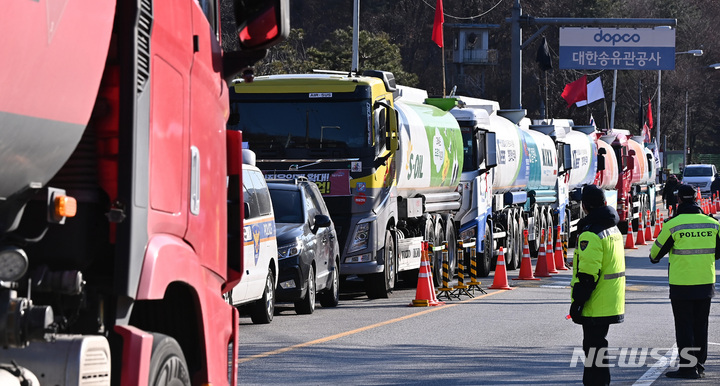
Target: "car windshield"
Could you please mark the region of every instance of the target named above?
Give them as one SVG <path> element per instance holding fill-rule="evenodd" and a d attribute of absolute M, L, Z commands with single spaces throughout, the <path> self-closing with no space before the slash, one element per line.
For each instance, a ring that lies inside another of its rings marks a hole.
<path fill-rule="evenodd" d="M 684 177 L 711 177 L 713 176 L 712 169 L 711 167 L 689 167 L 685 169 L 684 173 Z"/>
<path fill-rule="evenodd" d="M 286 190 L 272 189 L 271 187 L 270 191 L 275 219 L 277 223 L 304 223 L 303 212 L 304 204 L 300 192 L 295 190 Z"/>
<path fill-rule="evenodd" d="M 337 101 L 321 103 L 317 101 L 297 101 L 287 102 L 276 101 L 268 102 L 251 102 L 235 103 L 232 108 L 237 111 L 239 122 L 231 128 L 243 131 L 243 139 L 250 147 L 267 148 L 362 148 L 371 146 L 370 125 L 370 105 L 365 101 Z"/>

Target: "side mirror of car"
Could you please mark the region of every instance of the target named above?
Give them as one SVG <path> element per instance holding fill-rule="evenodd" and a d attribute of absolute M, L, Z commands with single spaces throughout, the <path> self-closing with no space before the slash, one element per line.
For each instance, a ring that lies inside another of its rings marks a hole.
<path fill-rule="evenodd" d="M 318 229 L 321 228 L 329 227 L 331 224 L 331 218 L 325 215 L 316 215 L 314 219 L 314 224 L 312 230 L 313 233 L 317 232 Z"/>

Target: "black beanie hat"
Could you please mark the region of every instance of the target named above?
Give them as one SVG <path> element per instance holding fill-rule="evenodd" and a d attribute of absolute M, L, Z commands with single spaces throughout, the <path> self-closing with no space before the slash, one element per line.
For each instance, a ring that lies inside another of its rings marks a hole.
<path fill-rule="evenodd" d="M 604 193 L 601 189 L 594 185 L 586 185 L 582 191 L 582 203 L 588 210 L 604 206 L 606 205 L 606 199 Z"/>
<path fill-rule="evenodd" d="M 681 184 L 678 188 L 677 193 L 678 197 L 682 198 L 685 201 L 695 201 L 697 192 L 693 186 L 685 184 Z"/>

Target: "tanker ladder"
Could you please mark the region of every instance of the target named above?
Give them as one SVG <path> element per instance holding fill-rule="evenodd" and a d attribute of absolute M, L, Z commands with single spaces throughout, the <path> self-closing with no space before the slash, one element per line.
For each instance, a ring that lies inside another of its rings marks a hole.
<path fill-rule="evenodd" d="M 453 297 L 460 299 L 459 295 L 456 293 L 454 289 L 449 287 L 449 274 L 448 249 L 448 245 L 447 241 L 443 241 L 443 246 L 434 247 L 431 243 L 429 247 L 433 252 L 441 251 L 442 255 L 442 264 L 443 270 L 442 275 L 443 275 L 442 279 L 443 287 L 439 288 L 438 291 L 437 299 L 445 298 L 451 301 Z"/>
<path fill-rule="evenodd" d="M 477 290 L 484 294 L 488 294 L 485 290 L 480 287 L 481 282 L 477 281 L 477 275 L 476 246 L 476 239 L 472 238 L 466 243 L 459 241 L 459 247 L 458 251 L 464 251 L 463 247 L 470 249 L 470 281 L 467 286 L 468 286 L 468 290 L 472 291 L 474 295 L 475 290 Z M 463 261 L 460 258 L 459 261 Z"/>

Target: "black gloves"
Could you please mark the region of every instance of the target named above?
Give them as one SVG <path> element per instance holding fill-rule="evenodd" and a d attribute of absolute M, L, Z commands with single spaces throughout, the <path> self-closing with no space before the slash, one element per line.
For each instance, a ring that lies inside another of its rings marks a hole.
<path fill-rule="evenodd" d="M 661 258 L 653 259 L 651 255 L 649 258 L 650 258 L 650 262 L 653 264 L 655 264 L 659 263 L 659 262 Z"/>
<path fill-rule="evenodd" d="M 584 305 L 584 304 L 576 302 L 572 302 L 569 313 L 574 323 L 578 324 L 582 324 L 583 320 L 582 312 Z"/>

